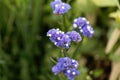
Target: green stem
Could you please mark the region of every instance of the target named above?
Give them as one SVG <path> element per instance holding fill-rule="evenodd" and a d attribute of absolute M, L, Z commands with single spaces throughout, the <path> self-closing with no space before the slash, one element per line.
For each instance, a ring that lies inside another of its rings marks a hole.
<path fill-rule="evenodd" d="M 64 57 L 67 57 L 67 50 L 66 49 L 62 49 L 61 52 L 62 52 Z"/>
<path fill-rule="evenodd" d="M 50 60 L 54 63 L 56 64 L 57 63 L 57 59 L 53 57 L 50 57 Z"/>
<path fill-rule="evenodd" d="M 77 52 L 79 51 L 81 45 L 82 45 L 84 38 L 83 36 L 83 39 L 78 45 L 73 53 L 72 57 L 75 57 Z"/>
<path fill-rule="evenodd" d="M 71 0 L 67 0 L 67 3 L 71 2 L 69 1 Z"/>
<path fill-rule="evenodd" d="M 67 31 L 66 20 L 65 19 L 65 15 L 61 15 L 63 16 L 63 23 L 64 31 L 66 32 Z"/>

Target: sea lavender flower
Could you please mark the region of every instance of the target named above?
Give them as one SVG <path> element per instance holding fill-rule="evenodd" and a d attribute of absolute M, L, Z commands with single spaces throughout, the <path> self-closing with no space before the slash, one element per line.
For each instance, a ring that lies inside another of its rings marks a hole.
<path fill-rule="evenodd" d="M 66 33 L 68 35 L 72 41 L 76 42 L 80 42 L 82 39 L 79 33 L 75 31 L 70 31 Z"/>
<path fill-rule="evenodd" d="M 59 14 L 57 15 L 62 14 L 63 14 L 67 12 L 68 12 L 68 11 L 71 7 L 69 4 L 65 3 L 60 0 L 54 0 L 54 1 L 50 3 L 52 4 L 50 4 L 53 10 L 54 15 L 55 14 Z"/>
<path fill-rule="evenodd" d="M 92 37 L 94 33 L 94 31 L 89 22 L 86 18 L 82 17 L 81 17 L 74 19 L 73 26 L 74 28 L 78 28 L 78 29 L 83 35 L 88 37 Z"/>
<path fill-rule="evenodd" d="M 61 39 L 57 42 L 55 42 L 55 44 L 58 48 L 60 46 L 64 48 L 69 48 L 70 44 L 71 44 L 71 40 L 68 35 L 64 34 Z"/>
<path fill-rule="evenodd" d="M 62 72 L 63 73 L 67 76 L 69 80 L 74 80 L 74 77 L 80 74 L 80 73 L 77 69 L 79 64 L 78 63 L 76 60 L 66 57 L 62 57 L 64 58 L 59 58 L 58 62 L 54 67 L 53 65 L 52 70 L 54 73 L 56 75 Z"/>
<path fill-rule="evenodd" d="M 55 1 L 51 2 L 51 4 L 50 4 L 53 10 L 55 10 L 55 9 L 57 5 L 62 3 L 62 1 L 60 0 L 53 0 Z"/>
<path fill-rule="evenodd" d="M 60 29 L 50 29 L 47 33 L 47 35 L 49 38 L 54 44 L 55 45 L 58 47 L 69 48 L 70 44 L 71 44 L 71 40 L 68 35 L 64 34 L 64 32 L 59 30 Z"/>
<path fill-rule="evenodd" d="M 78 70 L 74 69 L 69 69 L 64 72 L 64 73 L 68 78 L 70 80 L 74 80 L 74 77 L 80 74 L 80 72 Z"/>
<path fill-rule="evenodd" d="M 75 28 L 79 28 L 79 29 L 88 24 L 89 24 L 89 20 L 88 22 L 87 19 L 83 17 L 79 17 L 75 19 L 74 20 L 73 27 Z"/>
<path fill-rule="evenodd" d="M 52 42 L 58 42 L 60 39 L 61 41 L 61 39 L 64 34 L 64 32 L 63 32 L 58 29 L 50 29 L 47 33 L 47 35 L 50 39 Z"/>
<path fill-rule="evenodd" d="M 87 26 L 82 28 L 83 29 L 79 29 L 80 31 L 80 33 L 81 31 L 83 35 L 88 37 L 92 37 L 94 33 L 94 32 L 93 28 L 89 25 L 85 25 Z"/>

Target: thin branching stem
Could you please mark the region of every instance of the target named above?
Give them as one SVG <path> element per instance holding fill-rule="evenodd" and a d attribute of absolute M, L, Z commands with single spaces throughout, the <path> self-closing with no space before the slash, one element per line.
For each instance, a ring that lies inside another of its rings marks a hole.
<path fill-rule="evenodd" d="M 63 19 L 63 24 L 64 30 L 66 33 L 67 29 L 65 17 L 65 15 L 62 15 Z"/>
<path fill-rule="evenodd" d="M 81 45 L 82 45 L 84 38 L 83 36 L 83 39 L 77 46 L 74 52 L 73 53 L 72 57 L 75 57 L 76 54 L 79 50 Z"/>

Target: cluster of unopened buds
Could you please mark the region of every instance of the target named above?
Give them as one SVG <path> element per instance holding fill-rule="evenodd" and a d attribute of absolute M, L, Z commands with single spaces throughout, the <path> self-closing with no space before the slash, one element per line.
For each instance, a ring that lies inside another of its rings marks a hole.
<path fill-rule="evenodd" d="M 50 29 L 47 33 L 47 35 L 52 42 L 53 42 L 55 46 L 60 47 L 64 48 L 62 49 L 67 49 L 71 46 L 71 42 L 75 42 L 77 43 L 81 41 L 82 39 L 81 35 L 84 36 L 88 37 L 92 37 L 94 33 L 94 31 L 89 22 L 85 17 L 79 17 L 75 19 L 74 18 L 73 25 L 73 30 L 66 32 L 66 33 L 60 30 L 59 28 L 55 29 L 56 28 Z M 78 66 L 78 62 L 76 60 L 68 58 L 69 57 L 62 57 L 64 58 L 60 58 L 59 57 L 58 62 L 54 67 L 53 65 L 52 71 L 53 71 L 55 75 L 60 73 L 62 72 L 67 76 L 69 80 L 74 80 L 74 77 L 78 75 L 79 75 L 79 71 L 77 70 Z M 53 10 L 53 13 L 56 14 L 62 15 L 66 13 L 66 11 L 67 13 L 70 8 L 71 10 L 71 6 L 67 3 L 63 2 L 60 0 L 53 0 L 55 1 L 51 2 L 51 6 Z"/>

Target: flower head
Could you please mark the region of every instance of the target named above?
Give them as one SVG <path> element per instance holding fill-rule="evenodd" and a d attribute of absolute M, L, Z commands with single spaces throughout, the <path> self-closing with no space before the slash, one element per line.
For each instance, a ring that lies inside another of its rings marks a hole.
<path fill-rule="evenodd" d="M 63 2 L 60 0 L 53 0 L 55 1 L 51 2 L 51 4 L 50 4 L 53 10 L 55 10 L 55 9 L 58 5 L 59 4 Z"/>
<path fill-rule="evenodd" d="M 60 0 L 56 0 L 52 2 L 51 1 L 51 6 L 53 10 L 53 13 L 56 14 L 64 14 L 65 13 L 71 8 L 69 4 L 65 3 Z"/>
<path fill-rule="evenodd" d="M 58 62 L 54 67 L 53 65 L 52 71 L 53 71 L 55 75 L 60 73 L 61 72 L 62 72 L 67 76 L 69 80 L 74 80 L 74 77 L 80 74 L 78 70 L 77 71 L 78 66 L 78 62 L 76 60 L 66 57 L 62 58 L 61 57 L 58 61 Z"/>
<path fill-rule="evenodd" d="M 74 80 L 74 77 L 80 74 L 80 72 L 78 70 L 74 69 L 69 69 L 64 72 L 64 73 L 68 78 L 70 80 Z"/>
<path fill-rule="evenodd" d="M 82 32 L 83 35 L 85 36 L 92 37 L 94 33 L 94 32 L 93 28 L 89 25 L 85 25 L 87 26 L 82 28 L 84 29 L 79 29 L 81 33 Z"/>
<path fill-rule="evenodd" d="M 71 44 L 71 40 L 68 35 L 64 34 L 61 39 L 57 42 L 55 42 L 55 44 L 58 48 L 60 46 L 64 48 L 69 48 L 70 44 Z"/>
<path fill-rule="evenodd" d="M 60 39 L 61 41 L 61 39 L 64 34 L 64 32 L 63 32 L 58 29 L 50 29 L 47 33 L 47 35 L 50 39 L 52 42 L 58 42 Z"/>
<path fill-rule="evenodd" d="M 78 29 L 83 28 L 83 26 L 87 25 L 88 23 L 89 25 L 89 21 L 87 21 L 87 19 L 83 17 L 79 17 L 79 18 L 74 19 L 73 27 L 76 28 L 80 28 Z"/>
<path fill-rule="evenodd" d="M 92 37 L 94 33 L 94 31 L 90 24 L 89 25 L 89 21 L 85 18 L 83 17 L 79 17 L 79 18 L 74 19 L 73 26 L 74 28 L 78 28 L 81 33 L 85 36 L 90 37 Z"/>
<path fill-rule="evenodd" d="M 80 42 L 82 39 L 79 33 L 75 31 L 70 31 L 66 33 L 68 35 L 72 41 L 76 42 Z"/>
<path fill-rule="evenodd" d="M 70 44 L 71 44 L 71 40 L 68 35 L 64 34 L 64 32 L 63 32 L 58 29 L 50 29 L 47 33 L 47 35 L 52 42 L 58 47 L 69 48 Z"/>

